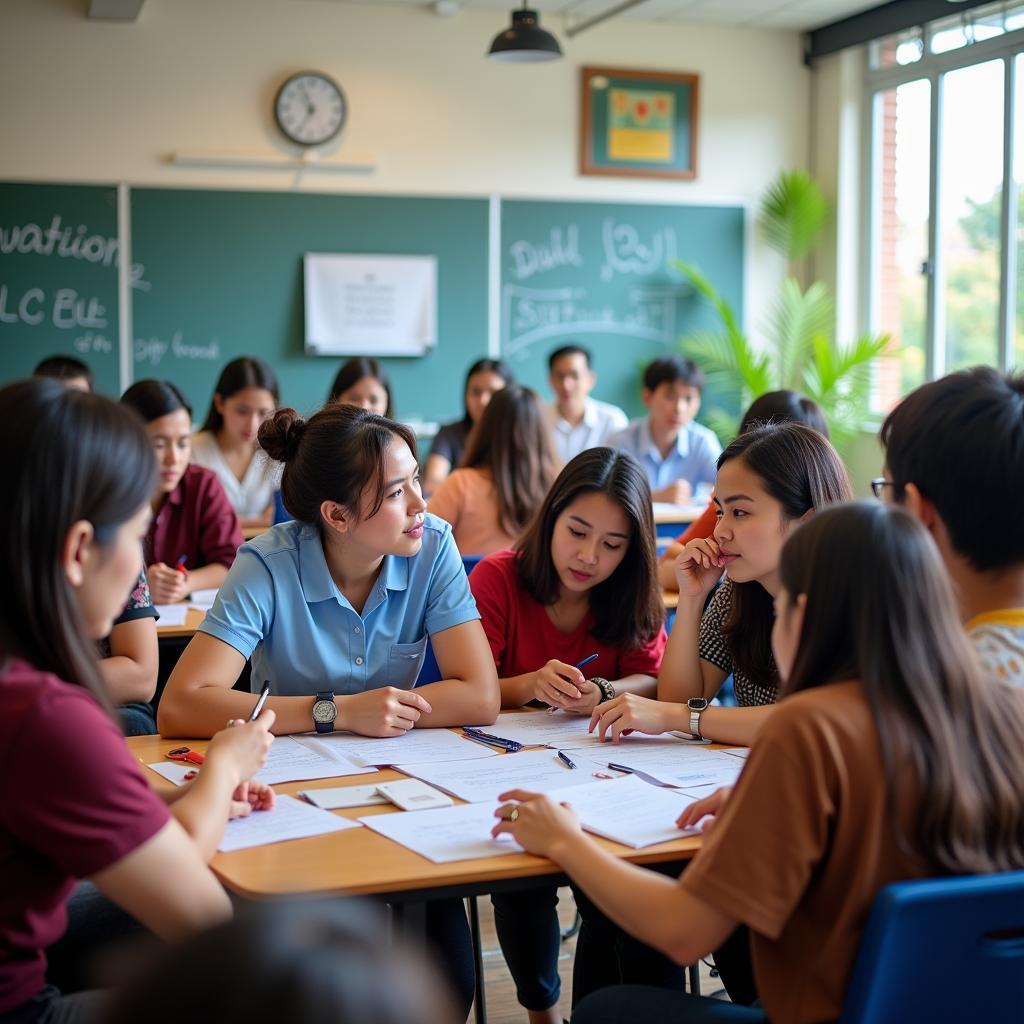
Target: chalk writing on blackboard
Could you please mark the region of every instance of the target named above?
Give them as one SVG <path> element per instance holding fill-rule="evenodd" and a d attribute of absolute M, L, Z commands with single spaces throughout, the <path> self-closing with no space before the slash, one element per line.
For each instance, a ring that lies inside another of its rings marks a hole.
<path fill-rule="evenodd" d="M 183 339 L 183 332 L 178 330 L 173 332 L 169 340 L 154 336 L 146 338 L 136 338 L 134 344 L 134 358 L 136 363 L 157 367 L 168 354 L 176 359 L 209 361 L 213 362 L 221 360 L 221 349 L 219 339 L 213 339 L 204 344 L 188 344 Z"/>
<path fill-rule="evenodd" d="M 673 228 L 665 227 L 654 231 L 650 240 L 645 242 L 636 228 L 628 223 L 617 223 L 611 218 L 606 218 L 602 224 L 602 237 L 604 261 L 601 271 L 601 279 L 607 283 L 617 274 L 654 275 L 665 272 L 677 257 L 676 235 Z"/>

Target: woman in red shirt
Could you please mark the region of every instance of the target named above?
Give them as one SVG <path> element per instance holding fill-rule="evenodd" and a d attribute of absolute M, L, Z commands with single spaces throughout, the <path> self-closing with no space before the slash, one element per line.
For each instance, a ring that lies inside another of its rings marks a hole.
<path fill-rule="evenodd" d="M 199 929 L 231 914 L 229 901 L 204 862 L 214 851 L 235 798 L 249 806 L 245 780 L 258 769 L 269 747 L 271 718 L 224 731 L 212 746 L 200 779 L 176 801 L 174 818 L 149 787 L 120 735 L 97 662 L 95 640 L 107 634 L 141 568 L 140 545 L 147 528 L 156 470 L 146 433 L 129 411 L 102 397 L 66 389 L 59 381 L 34 379 L 0 389 L 0 421 L 6 424 L 8 496 L 0 505 L 0 546 L 6 571 L 0 575 L 0 878 L 0 1021 L 86 1021 L 95 996 L 65 997 L 45 984 L 46 950 L 66 927 L 65 903 L 76 879 L 86 878 L 156 935 L 170 939 Z"/>

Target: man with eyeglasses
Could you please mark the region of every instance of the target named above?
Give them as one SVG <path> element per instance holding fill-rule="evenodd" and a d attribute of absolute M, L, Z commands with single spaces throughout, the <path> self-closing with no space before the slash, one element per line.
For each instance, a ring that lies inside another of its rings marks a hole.
<path fill-rule="evenodd" d="M 899 503 L 930 530 L 953 581 L 967 632 L 987 669 L 998 679 L 1024 687 L 1024 375 L 1005 375 L 985 366 L 955 373 L 914 390 L 885 418 L 880 435 L 886 454 L 884 475 L 870 483 L 878 498 Z"/>

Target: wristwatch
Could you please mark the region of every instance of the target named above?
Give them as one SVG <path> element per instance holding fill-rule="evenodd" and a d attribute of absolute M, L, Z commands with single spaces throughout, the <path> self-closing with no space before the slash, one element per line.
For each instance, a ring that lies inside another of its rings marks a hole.
<path fill-rule="evenodd" d="M 312 717 L 317 733 L 328 733 L 334 731 L 334 724 L 337 717 L 337 707 L 335 701 L 335 695 L 331 690 L 326 691 L 317 691 L 312 710 Z"/>
<path fill-rule="evenodd" d="M 702 713 L 707 709 L 709 702 L 704 698 L 690 698 L 687 702 L 687 706 L 689 710 L 689 733 L 693 736 L 699 739 L 703 739 L 700 729 L 700 721 Z"/>
<path fill-rule="evenodd" d="M 608 680 L 602 677 L 594 676 L 588 680 L 599 688 L 602 695 L 598 703 L 602 703 L 614 699 L 616 695 L 614 688 Z"/>

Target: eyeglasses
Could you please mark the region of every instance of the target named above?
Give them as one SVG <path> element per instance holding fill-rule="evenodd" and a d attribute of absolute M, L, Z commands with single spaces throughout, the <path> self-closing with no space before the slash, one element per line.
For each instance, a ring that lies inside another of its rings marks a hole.
<path fill-rule="evenodd" d="M 873 494 L 877 499 L 881 499 L 883 495 L 883 491 L 886 486 L 894 487 L 895 485 L 893 481 L 882 478 L 876 478 L 871 480 L 870 484 Z"/>

